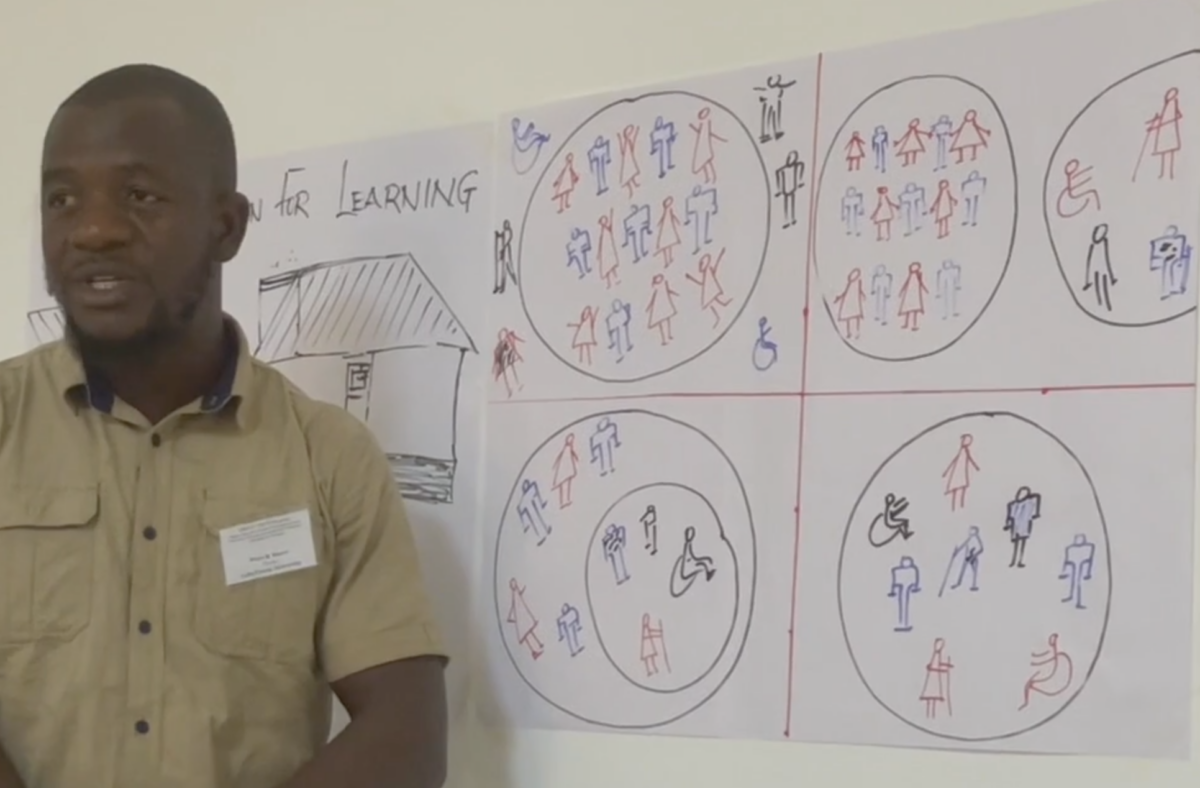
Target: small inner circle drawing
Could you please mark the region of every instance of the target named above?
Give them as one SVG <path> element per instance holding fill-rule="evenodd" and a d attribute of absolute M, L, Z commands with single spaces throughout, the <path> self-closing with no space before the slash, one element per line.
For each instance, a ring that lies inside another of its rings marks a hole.
<path fill-rule="evenodd" d="M 527 687 L 554 709 L 585 722 L 615 728 L 646 729 L 668 724 L 698 709 L 719 691 L 739 662 L 753 612 L 757 552 L 749 502 L 737 470 L 717 442 L 696 427 L 660 413 L 633 409 L 599 412 L 569 424 L 542 443 L 525 463 L 511 492 L 497 535 L 494 576 L 497 627 L 512 665 Z"/>
<path fill-rule="evenodd" d="M 871 475 L 848 520 L 838 566 L 838 605 L 849 655 L 866 690 L 887 711 L 907 725 L 941 739 L 983 743 L 1017 736 L 1052 722 L 1082 693 L 1101 655 L 1108 621 L 1112 588 L 1108 532 L 1098 493 L 1083 463 L 1062 440 L 1027 418 L 1007 412 L 980 412 L 953 417 L 928 428 L 901 446 Z"/>
<path fill-rule="evenodd" d="M 743 312 L 756 286 L 764 264 L 770 229 L 771 191 L 764 163 L 750 131 L 736 115 L 715 101 L 684 92 L 663 92 L 617 101 L 596 112 L 563 140 L 534 187 L 519 232 L 516 261 L 521 302 L 533 332 L 554 356 L 583 375 L 610 382 L 633 382 L 665 373 L 696 358 L 719 341 Z"/>
<path fill-rule="evenodd" d="M 918 76 L 883 87 L 862 101 L 843 122 L 826 154 L 818 186 L 813 257 L 826 310 L 843 343 L 854 352 L 877 360 L 899 361 L 927 357 L 946 350 L 960 340 L 987 311 L 1006 274 L 1016 236 L 1017 214 L 1017 179 L 1015 158 L 1004 118 L 991 96 L 979 86 L 954 76 Z"/>
<path fill-rule="evenodd" d="M 586 561 L 587 596 L 598 643 L 618 671 L 634 685 L 656 692 L 676 692 L 702 681 L 720 661 L 730 643 L 737 620 L 738 592 L 738 564 L 713 504 L 701 492 L 676 483 L 656 483 L 635 488 L 618 499 L 597 522 Z M 646 611 L 638 629 L 627 626 L 630 603 L 654 611 L 670 610 L 672 622 L 706 622 L 689 632 L 687 649 L 668 651 L 663 622 Z M 642 550 L 627 550 L 628 524 L 632 524 L 644 542 Z M 662 569 L 671 565 L 665 578 Z"/>

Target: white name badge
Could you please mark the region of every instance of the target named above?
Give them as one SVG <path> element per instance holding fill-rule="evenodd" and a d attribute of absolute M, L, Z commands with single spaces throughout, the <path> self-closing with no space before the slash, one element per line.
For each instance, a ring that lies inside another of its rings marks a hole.
<path fill-rule="evenodd" d="M 315 548 L 309 511 L 305 509 L 224 529 L 219 533 L 226 583 L 230 586 L 253 580 L 295 571 L 316 566 Z"/>

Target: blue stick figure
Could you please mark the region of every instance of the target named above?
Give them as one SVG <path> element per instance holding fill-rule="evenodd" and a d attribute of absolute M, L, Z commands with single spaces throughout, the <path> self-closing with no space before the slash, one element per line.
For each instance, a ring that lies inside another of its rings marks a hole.
<path fill-rule="evenodd" d="M 632 350 L 629 327 L 632 319 L 632 308 L 630 304 L 618 298 L 613 301 L 610 312 L 605 319 L 605 326 L 609 341 L 608 348 L 616 354 L 618 363 L 622 361 L 627 353 Z"/>
<path fill-rule="evenodd" d="M 968 535 L 963 542 L 955 546 L 950 557 L 938 596 L 943 596 L 951 574 L 956 567 L 957 575 L 953 583 L 949 586 L 951 591 L 960 587 L 969 574 L 971 591 L 979 591 L 978 582 L 979 562 L 984 549 L 979 527 L 971 524 L 968 529 Z"/>
<path fill-rule="evenodd" d="M 580 279 L 585 278 L 592 270 L 588 254 L 592 248 L 590 234 L 586 229 L 577 227 L 572 229 L 570 239 L 566 245 L 567 255 L 567 266 L 576 268 Z"/>
<path fill-rule="evenodd" d="M 610 564 L 614 574 L 614 579 L 617 585 L 623 584 L 630 578 L 625 559 L 625 549 L 627 545 L 627 535 L 625 527 L 615 524 L 609 525 L 602 539 L 602 548 L 606 559 Z"/>
<path fill-rule="evenodd" d="M 685 201 L 685 226 L 692 226 L 694 231 L 694 252 L 698 254 L 702 247 L 712 243 L 710 226 L 712 217 L 718 213 L 719 209 L 716 189 L 712 187 L 706 188 L 696 184 Z"/>
<path fill-rule="evenodd" d="M 558 640 L 566 643 L 571 657 L 575 656 L 583 650 L 583 646 L 580 641 L 582 627 L 579 610 L 568 603 L 564 603 L 557 621 Z"/>
<path fill-rule="evenodd" d="M 622 244 L 623 248 L 633 246 L 633 263 L 637 263 L 649 254 L 647 239 L 652 233 L 652 220 L 649 205 L 630 205 L 630 211 L 623 221 L 624 234 Z"/>
<path fill-rule="evenodd" d="M 871 280 L 870 293 L 873 301 L 874 315 L 874 320 L 882 325 L 887 325 L 888 308 L 888 302 L 892 295 L 893 281 L 892 275 L 888 272 L 885 264 L 881 263 L 875 267 Z"/>
<path fill-rule="evenodd" d="M 609 140 L 602 135 L 597 137 L 588 153 L 589 166 L 594 176 L 596 183 L 596 192 L 597 196 L 603 195 L 608 189 L 607 176 L 607 169 L 611 161 L 611 146 Z"/>
<path fill-rule="evenodd" d="M 880 125 L 875 128 L 871 138 L 871 144 L 874 157 L 874 166 L 877 171 L 881 173 L 886 173 L 890 139 L 887 129 L 884 126 Z"/>
<path fill-rule="evenodd" d="M 986 191 L 987 179 L 977 171 L 972 171 L 962 183 L 960 194 L 965 206 L 965 217 L 962 223 L 965 226 L 977 226 L 980 199 Z"/>
<path fill-rule="evenodd" d="M 517 514 L 524 532 L 533 532 L 539 546 L 544 543 L 552 529 L 545 519 L 543 513 L 547 505 L 540 493 L 540 488 L 535 481 L 527 479 L 522 482 L 521 489 L 521 495 L 516 508 Z"/>
<path fill-rule="evenodd" d="M 511 121 L 512 147 L 511 159 L 514 170 L 520 175 L 527 174 L 536 164 L 543 148 L 550 140 L 550 135 L 537 130 L 533 121 L 523 124 L 519 118 L 514 117 Z"/>
<path fill-rule="evenodd" d="M 617 425 L 608 417 L 604 417 L 599 420 L 596 428 L 589 441 L 591 462 L 600 466 L 600 475 L 605 476 L 614 470 L 614 449 L 621 446 Z"/>
<path fill-rule="evenodd" d="M 1083 582 L 1092 578 L 1095 552 L 1095 544 L 1089 541 L 1085 534 L 1077 534 L 1066 548 L 1064 552 L 1064 558 L 1059 579 L 1069 580 L 1068 595 L 1061 601 L 1065 603 L 1073 603 L 1077 609 L 1086 609 L 1083 603 Z"/>
<path fill-rule="evenodd" d="M 903 556 L 897 565 L 891 569 L 891 584 L 888 597 L 897 599 L 897 624 L 893 630 L 897 632 L 907 632 L 912 631 L 911 617 L 911 595 L 920 592 L 920 576 L 919 569 L 912 558 L 908 556 Z"/>
<path fill-rule="evenodd" d="M 658 166 L 660 179 L 666 177 L 668 171 L 674 168 L 672 157 L 672 148 L 677 138 L 674 123 L 665 121 L 662 116 L 658 116 L 650 135 L 651 145 L 650 149 L 651 155 L 656 157 Z"/>
<path fill-rule="evenodd" d="M 1164 234 L 1151 242 L 1150 270 L 1160 274 L 1160 299 L 1165 300 L 1175 295 L 1183 295 L 1186 291 L 1192 253 L 1192 247 L 1188 242 L 1187 237 L 1179 232 L 1177 227 L 1172 225 L 1166 228 Z"/>
<path fill-rule="evenodd" d="M 752 354 L 752 363 L 757 371 L 766 371 L 778 361 L 778 345 L 768 337 L 772 329 L 765 316 L 758 319 L 758 336 L 754 344 Z"/>

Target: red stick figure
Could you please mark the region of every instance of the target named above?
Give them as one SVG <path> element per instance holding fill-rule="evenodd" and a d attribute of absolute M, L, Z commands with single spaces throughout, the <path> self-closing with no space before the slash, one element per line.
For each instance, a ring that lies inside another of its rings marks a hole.
<path fill-rule="evenodd" d="M 865 142 L 858 131 L 853 131 L 850 138 L 845 147 L 848 170 L 852 172 L 860 170 L 862 161 L 866 155 L 866 147 Z"/>
<path fill-rule="evenodd" d="M 859 268 L 854 268 L 848 273 L 845 287 L 841 294 L 835 297 L 834 302 L 837 307 L 837 320 L 844 325 L 847 339 L 859 339 L 864 312 L 864 308 L 866 296 Z"/>
<path fill-rule="evenodd" d="M 871 220 L 875 224 L 877 233 L 876 241 L 885 241 L 890 240 L 890 233 L 891 223 L 897 218 L 900 206 L 898 202 L 893 201 L 890 197 L 888 186 L 879 186 L 876 190 L 878 195 L 877 204 L 871 215 Z"/>
<path fill-rule="evenodd" d="M 1051 697 L 1064 693 L 1073 683 L 1073 661 L 1067 653 L 1060 650 L 1058 645 L 1059 635 L 1055 633 L 1050 635 L 1047 641 L 1048 648 L 1044 652 L 1032 652 L 1030 666 L 1036 670 L 1025 683 L 1023 693 L 1023 701 L 1019 709 L 1023 711 L 1030 703 L 1032 694 L 1036 693 Z M 1048 688 L 1044 685 L 1054 683 Z"/>
<path fill-rule="evenodd" d="M 619 173 L 620 183 L 627 191 L 628 196 L 631 200 L 635 191 L 639 186 L 640 167 L 636 158 L 636 148 L 640 127 L 631 124 L 624 127 L 618 136 L 618 142 L 620 158 Z"/>
<path fill-rule="evenodd" d="M 652 293 L 646 309 L 648 316 L 648 328 L 659 328 L 662 345 L 666 345 L 674 339 L 671 330 L 671 320 L 678 313 L 672 299 L 679 294 L 672 289 L 663 274 L 655 274 L 651 283 Z"/>
<path fill-rule="evenodd" d="M 932 654 L 925 668 L 926 674 L 924 683 L 919 699 L 925 702 L 927 719 L 936 719 L 938 704 L 945 704 L 947 714 L 952 715 L 952 704 L 950 686 L 951 672 L 954 666 L 950 659 L 944 654 L 945 640 L 939 637 L 934 640 Z"/>
<path fill-rule="evenodd" d="M 902 166 L 909 166 L 915 164 L 920 154 L 927 150 L 922 138 L 932 138 L 932 132 L 920 129 L 920 119 L 914 118 L 909 123 L 905 132 L 895 143 L 896 152 L 900 155 Z"/>
<path fill-rule="evenodd" d="M 654 255 L 662 257 L 664 269 L 672 263 L 674 258 L 674 248 L 682 243 L 679 229 L 682 225 L 676 213 L 673 209 L 674 197 L 668 196 L 662 202 L 661 217 L 657 225 L 657 233 L 655 243 Z"/>
<path fill-rule="evenodd" d="M 1066 178 L 1066 185 L 1059 194 L 1056 203 L 1056 212 L 1061 218 L 1070 219 L 1091 207 L 1097 210 L 1101 208 L 1100 196 L 1094 187 L 1086 188 L 1091 182 L 1092 166 L 1082 167 L 1078 159 L 1070 159 L 1065 165 L 1063 171 Z"/>
<path fill-rule="evenodd" d="M 925 312 L 924 299 L 929 292 L 924 282 L 922 267 L 919 262 L 913 262 L 908 266 L 906 278 L 898 294 L 899 298 L 899 306 L 898 315 L 903 318 L 901 330 L 918 331 L 920 318 Z"/>
<path fill-rule="evenodd" d="M 945 494 L 950 497 L 951 512 L 965 506 L 965 496 L 971 482 L 971 470 L 981 470 L 973 457 L 970 447 L 973 441 L 973 435 L 963 433 L 960 437 L 960 446 L 954 458 L 942 475 L 946 481 Z"/>
<path fill-rule="evenodd" d="M 578 351 L 579 364 L 592 365 L 592 348 L 597 345 L 595 332 L 598 310 L 591 306 L 585 306 L 581 311 L 578 322 L 568 323 L 566 327 L 574 329 L 574 335 L 572 341 L 572 347 Z"/>
<path fill-rule="evenodd" d="M 498 333 L 498 341 L 495 347 L 493 357 L 493 378 L 504 383 L 509 398 L 514 394 L 514 387 L 518 390 L 523 388 L 516 370 L 516 365 L 524 360 L 517 346 L 524 341 L 510 329 L 501 328 Z"/>
<path fill-rule="evenodd" d="M 980 147 L 986 148 L 988 144 L 987 140 L 992 132 L 979 124 L 976 110 L 972 109 L 966 112 L 960 125 L 952 134 L 950 149 L 956 154 L 956 163 L 962 163 L 966 154 L 970 155 L 970 161 L 975 161 Z"/>
<path fill-rule="evenodd" d="M 1174 166 L 1176 154 L 1182 147 L 1181 122 L 1183 116 L 1179 107 L 1178 88 L 1172 87 L 1167 90 L 1164 96 L 1162 109 L 1146 122 L 1146 132 L 1134 171 L 1132 180 L 1136 182 L 1139 170 L 1148 147 L 1153 156 L 1159 159 L 1159 179 L 1174 180 Z"/>
<path fill-rule="evenodd" d="M 948 236 L 951 220 L 959 200 L 951 194 L 949 180 L 943 179 L 939 181 L 937 195 L 930 206 L 937 228 L 937 238 L 944 238 Z"/>
<path fill-rule="evenodd" d="M 557 203 L 557 212 L 561 213 L 570 207 L 570 198 L 580 180 L 579 176 L 574 167 L 574 154 L 568 153 L 565 157 L 565 164 L 553 183 L 554 192 L 552 197 Z"/>
<path fill-rule="evenodd" d="M 704 107 L 697 113 L 697 122 L 688 125 L 696 134 L 696 140 L 693 153 L 692 168 L 693 173 L 702 175 L 705 184 L 715 183 L 717 177 L 715 167 L 715 142 L 727 142 L 728 140 L 713 132 L 710 107 Z"/>
<path fill-rule="evenodd" d="M 665 645 L 663 625 L 661 619 L 658 622 L 657 626 L 652 626 L 650 614 L 646 613 L 642 615 L 640 656 L 645 668 L 647 676 L 653 676 L 659 672 L 658 663 L 658 657 L 662 658 L 664 668 L 670 673 L 671 669 Z"/>
<path fill-rule="evenodd" d="M 599 275 L 604 282 L 607 290 L 619 284 L 618 269 L 620 264 L 613 229 L 613 209 L 609 209 L 608 214 L 600 215 L 599 220 L 600 231 L 597 246 L 597 265 Z"/>
<path fill-rule="evenodd" d="M 525 588 L 519 585 L 514 577 L 508 582 L 511 593 L 511 605 L 505 622 L 513 625 L 518 643 L 528 648 L 532 659 L 537 660 L 543 654 L 544 646 L 536 634 L 536 629 L 539 623 L 524 599 Z"/>
<path fill-rule="evenodd" d="M 725 295 L 717 277 L 719 267 L 726 250 L 722 248 L 715 261 L 709 253 L 702 254 L 697 264 L 699 275 L 685 274 L 687 279 L 700 287 L 700 296 L 701 308 L 710 310 L 714 316 L 714 327 L 720 325 L 721 315 L 719 308 L 728 307 L 732 300 Z"/>
<path fill-rule="evenodd" d="M 553 479 L 552 488 L 559 493 L 559 508 L 563 509 L 570 506 L 572 502 L 571 492 L 573 480 L 577 476 L 579 467 L 579 457 L 575 447 L 576 440 L 574 433 L 568 433 L 560 450 L 553 463 Z"/>

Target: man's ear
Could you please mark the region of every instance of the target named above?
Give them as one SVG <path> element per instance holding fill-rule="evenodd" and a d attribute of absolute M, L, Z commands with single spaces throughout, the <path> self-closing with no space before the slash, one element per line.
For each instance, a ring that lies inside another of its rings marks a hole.
<path fill-rule="evenodd" d="M 247 230 L 249 218 L 249 201 L 244 195 L 235 192 L 222 201 L 213 228 L 217 262 L 224 264 L 233 259 L 239 251 Z"/>

